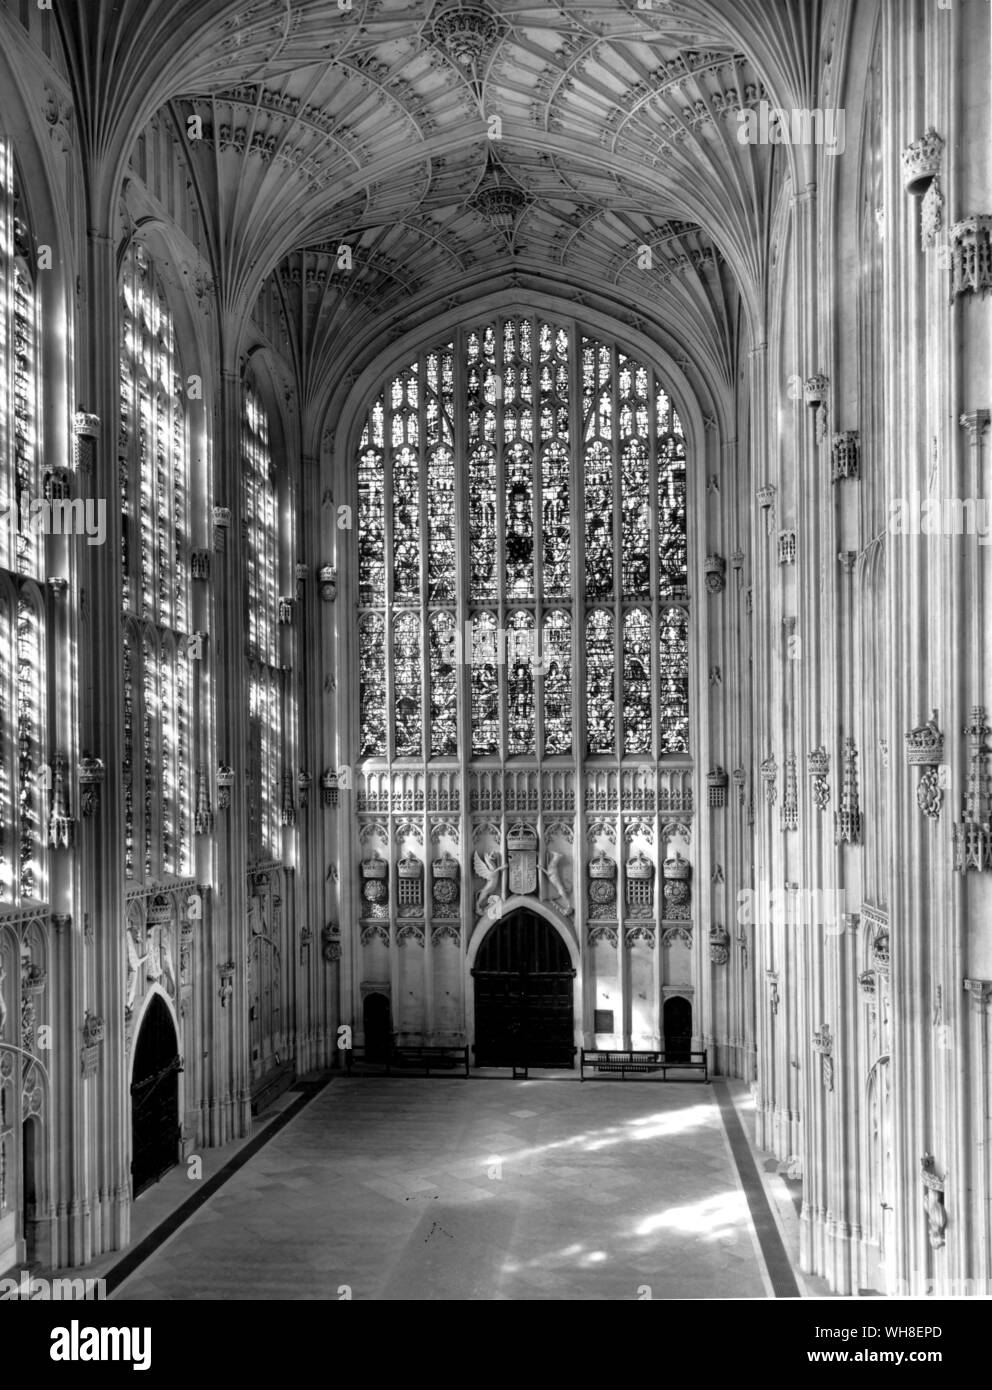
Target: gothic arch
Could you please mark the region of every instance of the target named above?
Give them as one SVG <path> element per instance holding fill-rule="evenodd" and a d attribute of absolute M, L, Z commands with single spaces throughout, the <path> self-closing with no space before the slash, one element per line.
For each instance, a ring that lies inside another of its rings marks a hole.
<path fill-rule="evenodd" d="M 476 1003 L 473 970 L 480 948 L 490 929 L 518 910 L 525 910 L 543 918 L 553 927 L 565 944 L 574 972 L 572 997 L 573 1040 L 577 1058 L 581 1047 L 585 1045 L 585 1035 L 583 1031 L 584 1007 L 584 981 L 581 954 L 572 923 L 562 914 L 533 896 L 515 895 L 502 901 L 499 915 L 494 918 L 485 913 L 475 921 L 467 945 L 464 969 L 464 988 L 466 1039 L 470 1046 L 474 1043 L 476 1024 Z"/>
<path fill-rule="evenodd" d="M 133 1078 L 136 1045 L 153 999 L 160 998 L 164 1003 L 169 1015 L 175 1034 L 177 1050 L 182 1056 L 182 1034 L 181 1021 L 172 999 L 166 990 L 158 982 L 146 985 L 139 1012 L 133 1019 L 132 1041 L 129 1049 L 127 1078 L 129 1086 Z M 180 1072 L 179 1088 L 180 1092 L 180 1115 L 183 1108 L 183 1089 L 184 1073 Z"/>
<path fill-rule="evenodd" d="M 559 911 L 531 896 L 514 895 L 502 900 L 499 913 L 496 917 L 485 913 L 478 917 L 471 930 L 466 951 L 466 969 L 469 979 L 480 947 L 489 929 L 502 919 L 519 909 L 524 909 L 545 918 L 556 930 L 565 942 L 578 981 L 582 971 L 581 955 L 572 922 Z"/>
<path fill-rule="evenodd" d="M 542 314 L 564 318 L 617 343 L 656 370 L 668 387 L 685 430 L 687 449 L 697 461 L 698 482 L 705 484 L 703 461 L 707 454 L 704 411 L 716 413 L 720 438 L 732 434 L 732 417 L 723 392 L 704 380 L 704 392 L 697 391 L 688 378 L 686 365 L 677 360 L 673 349 L 646 331 L 628 325 L 621 316 L 579 304 L 571 293 L 551 294 L 505 287 L 473 297 L 463 304 L 425 319 L 399 337 L 385 325 L 377 341 L 363 356 L 365 366 L 344 376 L 342 385 L 331 396 L 319 433 L 323 434 L 331 418 L 338 422 L 334 431 L 335 455 L 346 471 L 356 454 L 358 441 L 369 406 L 382 385 L 423 348 L 447 334 L 497 314 Z"/>

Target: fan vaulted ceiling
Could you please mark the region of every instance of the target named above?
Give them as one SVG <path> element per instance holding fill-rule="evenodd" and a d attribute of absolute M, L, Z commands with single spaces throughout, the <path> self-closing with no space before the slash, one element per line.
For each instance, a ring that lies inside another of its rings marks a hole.
<path fill-rule="evenodd" d="M 771 154 L 737 142 L 736 112 L 774 89 L 799 95 L 808 84 L 810 6 L 731 0 L 587 0 L 584 4 L 533 0 L 352 0 L 259 0 L 246 4 L 124 1 L 83 7 L 61 21 L 91 160 L 111 156 L 113 121 L 130 118 L 135 133 L 157 107 L 169 105 L 180 130 L 195 116 L 203 138 L 188 142 L 190 170 L 207 217 L 221 296 L 231 310 L 251 302 L 277 264 L 288 283 L 310 283 L 296 310 L 312 333 L 350 331 L 361 316 L 396 312 L 511 275 L 536 274 L 557 291 L 588 288 L 634 308 L 647 304 L 677 325 L 681 340 L 727 379 L 740 298 L 760 282 Z M 342 241 L 353 247 L 354 270 L 347 284 L 336 274 L 333 253 Z"/>

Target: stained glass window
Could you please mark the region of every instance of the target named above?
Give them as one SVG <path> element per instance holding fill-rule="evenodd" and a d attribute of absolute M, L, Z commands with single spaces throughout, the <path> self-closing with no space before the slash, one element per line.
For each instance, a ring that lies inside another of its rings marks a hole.
<path fill-rule="evenodd" d="M 661 672 L 661 749 L 662 754 L 689 752 L 689 707 L 688 694 L 689 672 L 688 637 L 688 615 L 683 607 L 665 608 L 661 616 L 660 656 Z"/>
<path fill-rule="evenodd" d="M 250 857 L 254 860 L 281 858 L 282 782 L 284 767 L 284 729 L 283 708 L 288 669 L 281 659 L 280 623 L 281 569 L 277 473 L 269 414 L 257 383 L 249 372 L 243 385 L 241 454 L 242 474 L 242 506 L 245 538 L 247 663 L 249 695 L 248 837 Z"/>
<path fill-rule="evenodd" d="M 46 821 L 50 801 L 45 713 L 47 676 L 45 602 L 39 582 L 45 577 L 46 540 L 36 522 L 36 505 L 45 495 L 42 485 L 41 392 L 42 329 L 35 275 L 36 254 L 22 188 L 10 144 L 0 136 L 0 382 L 0 575 L 0 778 L 0 900 L 7 904 L 44 901 L 49 893 L 46 878 Z"/>
<path fill-rule="evenodd" d="M 430 731 L 432 756 L 455 756 L 458 750 L 457 703 L 457 668 L 456 621 L 453 613 L 444 611 L 432 614 L 430 621 Z"/>
<path fill-rule="evenodd" d="M 128 877 L 187 876 L 192 872 L 189 640 L 189 510 L 190 462 L 183 372 L 171 309 L 146 248 L 132 239 L 122 262 L 120 286 L 120 412 L 118 440 L 122 525 L 122 598 L 126 621 L 124 644 L 124 768 L 125 864 Z"/>
<path fill-rule="evenodd" d="M 593 609 L 586 620 L 587 714 L 587 746 L 589 754 L 609 754 L 615 752 L 616 740 L 615 666 L 615 623 L 613 614 L 601 609 Z"/>
<path fill-rule="evenodd" d="M 395 376 L 372 404 L 362 435 L 357 460 L 360 746 L 363 758 L 523 759 L 585 756 L 647 758 L 688 752 L 688 651 L 685 440 L 678 414 L 654 370 L 614 344 L 586 335 L 574 325 L 513 314 L 456 334 L 451 341 L 425 351 Z M 469 748 L 461 748 L 461 701 L 468 701 Z"/>
<path fill-rule="evenodd" d="M 474 617 L 471 667 L 473 754 L 484 757 L 498 754 L 500 746 L 500 726 L 499 709 L 501 653 L 499 646 L 496 614 L 482 612 Z"/>
<path fill-rule="evenodd" d="M 19 829 L 18 846 L 18 891 L 21 901 L 45 897 L 41 877 L 40 848 L 44 839 L 43 806 L 43 790 L 39 785 L 39 771 L 44 761 L 42 709 L 42 665 L 40 609 L 23 590 L 18 598 L 16 655 L 17 659 L 16 697 L 17 703 L 17 788 Z"/>

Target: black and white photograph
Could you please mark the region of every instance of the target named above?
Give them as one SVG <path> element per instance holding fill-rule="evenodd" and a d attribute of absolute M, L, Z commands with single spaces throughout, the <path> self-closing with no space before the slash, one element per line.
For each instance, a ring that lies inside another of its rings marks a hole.
<path fill-rule="evenodd" d="M 992 11 L 988 0 L 0 0 L 0 1304 L 0 1334 L 18 1340 L 31 1374 L 193 1369 L 178 1328 L 211 1328 L 196 1378 L 250 1373 L 267 1342 L 283 1375 L 311 1302 L 333 1342 L 361 1302 L 666 1303 L 640 1323 L 733 1365 L 748 1340 L 778 1348 L 782 1376 L 822 1363 L 964 1366 L 992 1287 Z"/>

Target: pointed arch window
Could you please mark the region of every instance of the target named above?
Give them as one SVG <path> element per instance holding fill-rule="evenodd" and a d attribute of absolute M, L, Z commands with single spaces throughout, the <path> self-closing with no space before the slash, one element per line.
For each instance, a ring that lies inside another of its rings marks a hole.
<path fill-rule="evenodd" d="M 189 610 L 189 522 L 190 458 L 183 372 L 171 307 L 146 248 L 132 239 L 122 262 L 120 284 L 120 411 L 118 443 L 122 523 L 122 601 L 125 618 L 124 655 L 124 770 L 125 864 L 128 877 L 187 876 L 192 872 L 192 785 L 189 728 L 191 701 Z"/>
<path fill-rule="evenodd" d="M 246 628 L 249 711 L 248 786 L 249 853 L 253 861 L 280 859 L 282 844 L 280 826 L 293 818 L 291 799 L 283 803 L 285 703 L 289 696 L 289 669 L 281 661 L 280 614 L 281 610 L 279 508 L 276 461 L 273 452 L 270 416 L 257 382 L 250 371 L 243 384 L 241 433 L 242 507 L 246 580 Z"/>
<path fill-rule="evenodd" d="M 357 450 L 360 756 L 379 759 L 649 758 L 689 753 L 686 438 L 670 396 L 654 370 L 616 344 L 590 335 L 574 324 L 510 315 L 460 332 L 411 361 L 386 384 L 369 411 Z"/>
<path fill-rule="evenodd" d="M 41 372 L 42 327 L 30 222 L 11 143 L 0 135 L 0 473 L 0 833 L 0 901 L 10 905 L 48 900 L 46 824 L 50 801 L 51 771 L 47 742 L 46 691 L 47 675 L 45 599 L 37 581 L 44 577 L 45 536 L 36 522 L 35 504 L 42 498 Z"/>
<path fill-rule="evenodd" d="M 44 541 L 39 529 L 31 523 L 32 504 L 41 497 L 40 468 L 41 375 L 40 370 L 41 330 L 32 237 L 16 164 L 9 142 L 0 137 L 0 345 L 2 393 L 0 397 L 0 441 L 3 450 L 0 471 L 0 504 L 4 508 L 0 540 L 0 565 L 10 572 L 43 579 Z"/>

